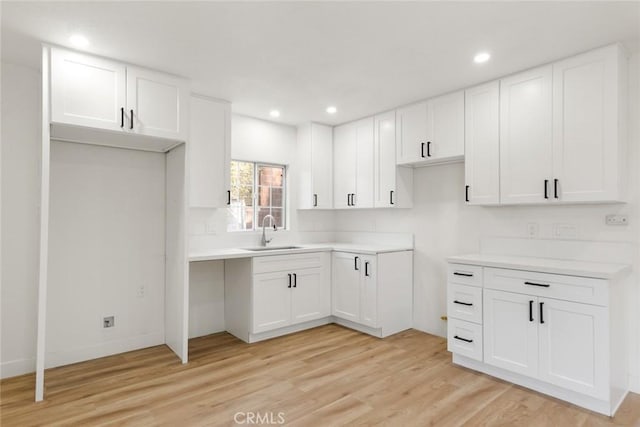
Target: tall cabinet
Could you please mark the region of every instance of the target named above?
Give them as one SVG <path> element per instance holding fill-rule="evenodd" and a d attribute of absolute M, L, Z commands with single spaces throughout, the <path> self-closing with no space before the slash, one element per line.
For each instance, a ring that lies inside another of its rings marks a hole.
<path fill-rule="evenodd" d="M 55 47 L 44 46 L 42 52 L 42 135 L 38 312 L 35 401 L 43 400 L 46 368 L 154 345 L 167 344 L 184 364 L 187 360 L 188 319 L 187 188 L 187 153 L 189 98 L 189 82 L 185 79 Z M 103 225 L 101 218 L 117 235 L 99 242 L 77 230 L 89 223 Z M 132 250 L 128 234 L 122 238 L 123 230 L 130 230 L 146 243 L 145 250 Z M 149 202 L 123 205 L 120 193 Z M 134 183 L 152 194 L 130 195 Z M 76 299 L 71 306 L 65 299 L 70 289 Z M 115 325 L 102 318 L 114 314 Z M 73 212 L 74 222 L 60 213 Z M 114 294 L 114 288 L 124 291 L 125 295 Z M 61 344 L 59 334 L 68 333 Z M 137 176 L 141 182 L 126 181 Z"/>
<path fill-rule="evenodd" d="M 374 206 L 374 121 L 373 116 L 333 128 L 334 130 L 334 208 L 370 208 Z"/>

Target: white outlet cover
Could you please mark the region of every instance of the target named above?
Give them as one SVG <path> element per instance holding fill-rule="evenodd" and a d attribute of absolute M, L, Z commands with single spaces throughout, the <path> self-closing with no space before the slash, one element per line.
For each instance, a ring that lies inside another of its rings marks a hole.
<path fill-rule="evenodd" d="M 628 225 L 628 216 L 624 215 L 610 214 L 605 217 L 605 223 L 608 225 Z"/>

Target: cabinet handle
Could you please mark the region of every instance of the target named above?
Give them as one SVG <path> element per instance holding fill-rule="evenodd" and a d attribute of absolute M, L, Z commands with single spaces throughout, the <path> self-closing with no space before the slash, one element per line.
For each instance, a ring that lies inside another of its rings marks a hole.
<path fill-rule="evenodd" d="M 313 197 L 313 206 L 316 207 L 317 207 L 318 203 L 317 202 L 317 194 L 314 194 Z"/>
<path fill-rule="evenodd" d="M 465 273 L 455 272 L 452 274 L 459 276 L 469 277 L 473 277 L 473 274 L 469 273 Z"/>
<path fill-rule="evenodd" d="M 130 110 L 131 116 L 130 129 L 133 129 L 134 127 L 134 113 L 133 109 Z"/>
<path fill-rule="evenodd" d="M 554 197 L 555 199 L 559 199 L 558 191 L 558 187 L 559 181 L 558 179 L 554 179 Z"/>
<path fill-rule="evenodd" d="M 546 288 L 550 287 L 550 284 L 544 284 L 532 282 L 526 281 L 523 283 L 526 285 L 542 287 L 546 287 Z"/>
<path fill-rule="evenodd" d="M 288 288 L 291 288 L 292 286 L 292 274 L 288 274 Z"/>
<path fill-rule="evenodd" d="M 430 147 L 431 145 L 431 141 L 428 141 L 427 144 L 427 157 L 431 157 Z"/>
<path fill-rule="evenodd" d="M 124 107 L 121 107 L 121 128 L 124 128 Z"/>
<path fill-rule="evenodd" d="M 546 179 L 544 181 L 544 198 L 546 199 L 550 198 L 548 196 L 548 185 L 549 181 L 550 180 Z"/>
<path fill-rule="evenodd" d="M 544 302 L 540 302 L 539 305 L 540 325 L 545 323 L 543 317 L 543 306 Z"/>
<path fill-rule="evenodd" d="M 296 288 L 297 286 L 297 274 L 295 273 L 293 273 L 293 288 Z"/>
<path fill-rule="evenodd" d="M 367 260 L 365 263 L 365 276 L 369 277 L 370 276 L 369 272 L 368 268 L 369 270 L 369 264 L 370 264 Z"/>
<path fill-rule="evenodd" d="M 352 199 L 351 197 L 352 202 L 352 206 L 356 206 L 356 194 L 354 193 L 352 193 Z"/>
<path fill-rule="evenodd" d="M 390 190 L 390 205 L 394 205 L 394 201 L 393 198 L 394 194 L 394 190 Z"/>
<path fill-rule="evenodd" d="M 347 206 L 351 206 L 351 194 L 349 194 L 351 193 L 347 194 Z"/>
<path fill-rule="evenodd" d="M 460 337 L 456 335 L 453 337 L 458 340 L 463 341 L 468 343 L 472 343 L 474 341 L 472 340 Z"/>
<path fill-rule="evenodd" d="M 467 303 L 456 300 L 452 301 L 456 304 L 467 306 L 473 306 L 473 304 L 471 303 Z"/>
<path fill-rule="evenodd" d="M 425 143 L 421 143 L 421 157 L 424 158 L 425 158 L 424 149 Z"/>
<path fill-rule="evenodd" d="M 358 260 L 359 262 L 359 257 L 356 256 L 354 259 L 354 269 L 357 271 L 359 271 Z"/>
<path fill-rule="evenodd" d="M 230 205 L 231 203 L 231 191 L 229 190 L 227 190 L 227 205 Z"/>
<path fill-rule="evenodd" d="M 466 185 L 465 188 L 465 201 L 468 202 L 469 202 L 469 185 Z"/>
<path fill-rule="evenodd" d="M 529 302 L 529 321 L 532 322 L 534 321 L 533 314 L 533 306 L 534 302 L 535 301 L 531 300 Z"/>

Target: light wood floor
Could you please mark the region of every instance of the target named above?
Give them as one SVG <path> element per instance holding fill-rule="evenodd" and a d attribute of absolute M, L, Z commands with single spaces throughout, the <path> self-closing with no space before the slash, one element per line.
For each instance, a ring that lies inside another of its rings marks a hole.
<path fill-rule="evenodd" d="M 168 348 L 161 346 L 49 370 L 46 376 L 46 400 L 38 404 L 33 403 L 34 374 L 1 381 L 1 426 L 62 425 L 143 425 L 190 426 L 232 425 L 236 412 L 273 413 L 273 421 L 278 422 L 277 413 L 282 412 L 287 425 L 296 426 L 385 425 L 394 426 L 458 426 L 462 425 L 561 426 L 640 425 L 640 395 L 629 395 L 614 419 L 598 415 L 563 402 L 451 364 L 444 339 L 412 330 L 381 340 L 333 324 L 249 346 L 224 332 L 190 341 L 190 363 L 182 366 Z"/>

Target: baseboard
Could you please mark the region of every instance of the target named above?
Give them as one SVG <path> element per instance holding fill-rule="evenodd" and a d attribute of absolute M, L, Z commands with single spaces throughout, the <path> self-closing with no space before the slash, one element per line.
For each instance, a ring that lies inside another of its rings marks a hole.
<path fill-rule="evenodd" d="M 131 337 L 124 339 L 110 341 L 87 347 L 80 348 L 76 348 L 59 352 L 47 352 L 45 357 L 46 363 L 46 369 L 94 359 L 135 350 L 165 344 L 164 334 L 160 332 L 156 333 L 140 335 Z"/>
<path fill-rule="evenodd" d="M 31 373 L 35 372 L 36 362 L 35 358 L 31 358 L 27 359 L 21 359 L 0 363 L 0 379 L 3 379 Z"/>
<path fill-rule="evenodd" d="M 255 334 L 249 334 L 248 341 L 249 343 L 253 343 L 289 334 L 316 327 L 332 323 L 332 317 L 326 317 L 319 319 L 310 321 L 299 324 L 277 329 L 276 330 Z M 231 333 L 235 336 L 246 342 L 243 338 Z"/>
<path fill-rule="evenodd" d="M 348 320 L 333 316 L 331 320 L 332 322 L 342 326 L 377 337 L 382 339 L 382 332 L 381 328 L 373 328 L 356 323 Z"/>

